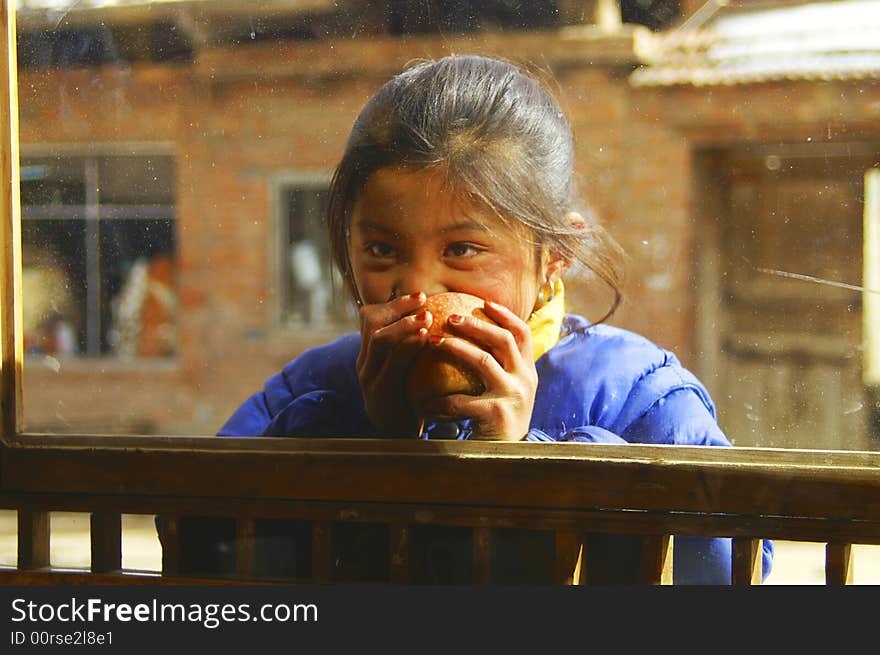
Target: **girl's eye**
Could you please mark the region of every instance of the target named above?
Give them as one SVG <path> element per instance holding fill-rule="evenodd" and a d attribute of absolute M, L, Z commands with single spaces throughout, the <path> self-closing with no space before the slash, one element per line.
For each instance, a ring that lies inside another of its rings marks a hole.
<path fill-rule="evenodd" d="M 476 246 L 470 243 L 464 242 L 456 242 L 447 246 L 445 255 L 457 258 L 470 257 L 477 254 L 482 251 Z"/>
<path fill-rule="evenodd" d="M 393 248 L 389 244 L 382 242 L 370 242 L 366 244 L 365 249 L 368 254 L 374 258 L 385 259 L 393 256 L 394 252 Z"/>

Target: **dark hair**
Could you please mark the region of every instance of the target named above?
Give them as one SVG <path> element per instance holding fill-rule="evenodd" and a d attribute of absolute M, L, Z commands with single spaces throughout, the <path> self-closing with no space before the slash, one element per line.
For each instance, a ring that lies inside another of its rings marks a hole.
<path fill-rule="evenodd" d="M 445 167 L 447 181 L 464 197 L 482 203 L 507 223 L 523 225 L 534 234 L 537 247 L 546 246 L 569 261 L 580 263 L 609 285 L 615 295 L 610 309 L 601 320 L 607 319 L 621 302 L 622 250 L 588 211 L 583 213 L 587 226 L 571 226 L 564 217 L 574 207 L 572 130 L 559 104 L 538 80 L 511 63 L 483 56 L 453 55 L 438 60 L 419 63 L 386 82 L 367 103 L 356 120 L 343 155 L 331 182 L 327 217 L 332 255 L 351 294 L 359 301 L 350 262 L 349 243 L 351 214 L 356 200 L 371 173 L 389 166 L 406 166 L 414 168 Z"/>

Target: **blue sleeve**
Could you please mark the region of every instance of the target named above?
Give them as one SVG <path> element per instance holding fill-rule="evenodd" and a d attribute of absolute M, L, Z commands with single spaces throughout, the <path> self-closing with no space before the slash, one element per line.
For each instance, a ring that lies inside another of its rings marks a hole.
<path fill-rule="evenodd" d="M 524 440 L 534 442 L 543 442 L 566 441 L 588 443 L 598 443 L 623 444 L 627 442 L 619 436 L 603 428 L 596 426 L 582 426 L 568 431 L 556 439 L 541 430 L 534 428 L 530 429 Z"/>
<path fill-rule="evenodd" d="M 376 437 L 375 433 L 364 412 L 356 410 L 353 406 L 351 394 L 345 394 L 330 390 L 316 390 L 297 397 L 275 415 L 263 431 L 262 436 L 284 437 L 289 436 L 312 437 L 347 437 L 351 438 Z"/>
<path fill-rule="evenodd" d="M 720 428 L 714 416 L 714 407 L 689 388 L 678 388 L 659 398 L 647 408 L 646 412 L 637 418 L 624 429 L 621 436 L 630 443 L 724 446 L 732 445 Z"/>
<path fill-rule="evenodd" d="M 257 436 L 261 435 L 270 422 L 271 418 L 263 391 L 254 394 L 238 407 L 217 433 L 217 436 Z"/>
<path fill-rule="evenodd" d="M 238 407 L 218 432 L 218 436 L 279 436 L 302 437 L 365 436 L 372 431 L 364 408 L 355 366 L 359 345 L 359 334 L 348 334 L 330 343 L 307 350 L 285 365 L 281 371 L 268 378 L 262 390 L 254 394 Z"/>
<path fill-rule="evenodd" d="M 572 428 L 555 437 L 533 427 L 526 436 L 526 441 L 567 441 L 593 443 L 609 443 L 620 444 L 629 443 L 731 446 L 714 418 L 714 408 L 689 387 L 676 389 L 658 398 L 652 398 L 653 402 L 644 403 L 642 414 L 634 417 L 634 421 L 622 427 L 620 434 L 605 427 L 590 425 Z M 624 411 L 631 405 L 644 402 L 639 399 L 624 406 Z M 634 392 L 635 397 L 642 392 Z"/>
<path fill-rule="evenodd" d="M 278 413 L 293 400 L 295 396 L 285 380 L 284 372 L 273 374 L 266 382 L 263 389 L 255 393 L 239 406 L 217 433 L 218 436 L 262 436 L 264 432 Z M 296 365 L 296 359 L 284 368 L 286 369 Z"/>

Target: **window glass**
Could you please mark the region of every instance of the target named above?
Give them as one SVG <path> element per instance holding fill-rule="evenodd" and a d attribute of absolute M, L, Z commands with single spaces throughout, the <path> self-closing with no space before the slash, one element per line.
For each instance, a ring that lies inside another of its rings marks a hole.
<path fill-rule="evenodd" d="M 548 80 L 574 128 L 576 191 L 627 252 L 625 301 L 609 321 L 669 349 L 706 384 L 724 432 L 736 446 L 862 450 L 880 449 L 880 328 L 877 324 L 880 274 L 870 236 L 880 231 L 880 131 L 877 127 L 880 1 L 860 0 L 704 3 L 681 0 L 540 0 L 533 2 L 443 0 L 252 3 L 126 0 L 21 0 L 17 1 L 25 351 L 24 404 L 28 430 L 211 434 L 271 375 L 301 352 L 357 328 L 357 314 L 329 254 L 324 216 L 329 181 L 361 106 L 384 81 L 413 62 L 454 52 L 491 54 L 528 65 Z M 607 310 L 607 291 L 584 269 L 566 277 L 566 309 L 595 321 Z"/>

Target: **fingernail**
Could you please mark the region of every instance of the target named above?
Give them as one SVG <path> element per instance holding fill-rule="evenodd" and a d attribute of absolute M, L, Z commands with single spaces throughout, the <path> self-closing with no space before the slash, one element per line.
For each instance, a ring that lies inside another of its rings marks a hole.
<path fill-rule="evenodd" d="M 416 299 L 421 301 L 424 302 L 425 298 L 424 293 L 422 292 L 417 292 L 410 294 L 409 298 L 416 300 Z"/>
<path fill-rule="evenodd" d="M 440 345 L 446 339 L 442 335 L 438 335 L 434 334 L 429 337 L 429 341 L 431 345 L 436 346 Z"/>
<path fill-rule="evenodd" d="M 463 322 L 463 318 L 461 315 L 455 314 L 450 314 L 448 318 L 448 321 L 453 324 L 459 324 Z"/>
<path fill-rule="evenodd" d="M 422 322 L 426 320 L 427 318 L 428 312 L 427 310 L 423 310 L 414 315 L 414 317 L 417 321 Z"/>

